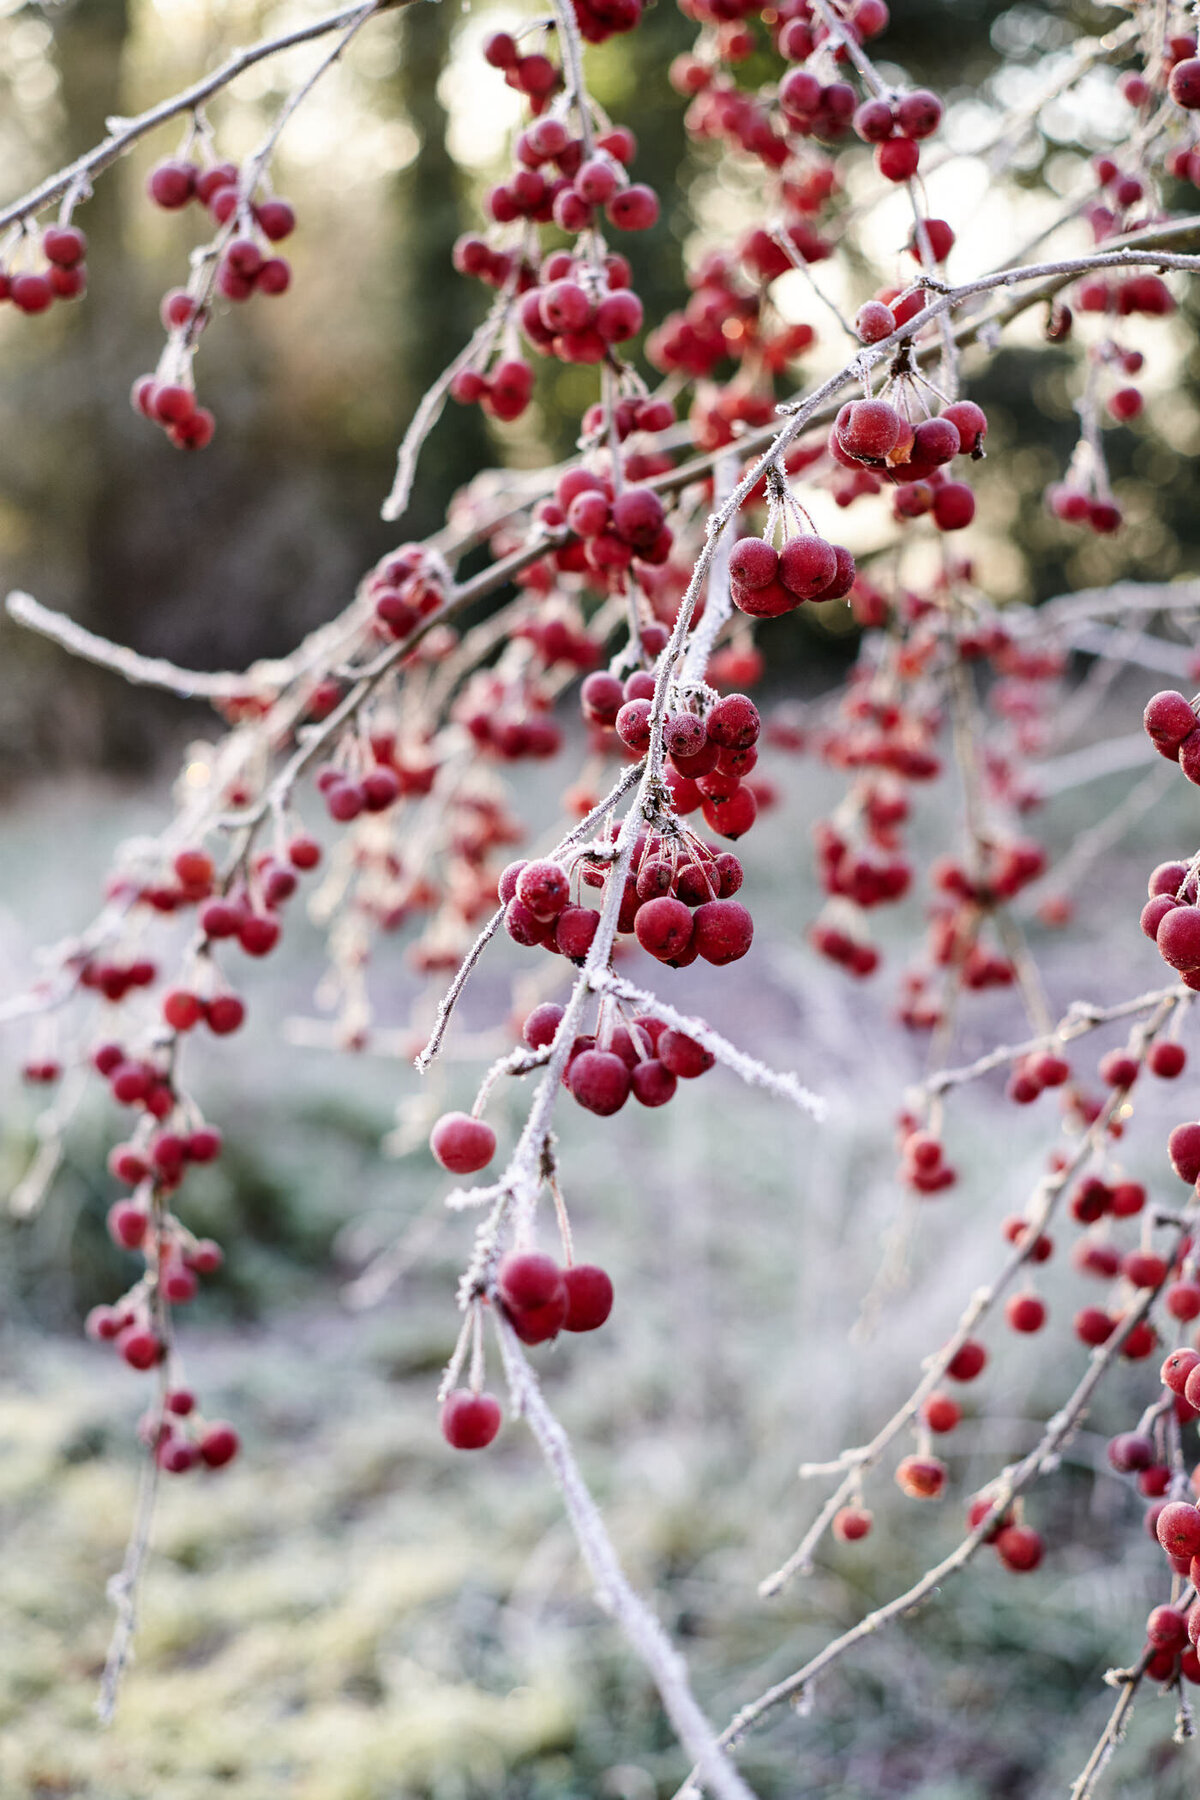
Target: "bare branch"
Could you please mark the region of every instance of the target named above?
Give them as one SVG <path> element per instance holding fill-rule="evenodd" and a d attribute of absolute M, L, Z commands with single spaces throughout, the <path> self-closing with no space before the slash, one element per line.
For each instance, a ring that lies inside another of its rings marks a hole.
<path fill-rule="evenodd" d="M 567 1434 L 547 1404 L 536 1375 L 502 1313 L 497 1311 L 496 1324 L 514 1411 L 524 1416 L 559 1488 L 568 1517 L 591 1577 L 599 1605 L 618 1622 L 631 1646 L 649 1670 L 678 1738 L 719 1800 L 754 1800 L 752 1792 L 721 1749 L 691 1690 L 685 1663 L 652 1612 L 628 1582 L 593 1498 L 576 1463 Z"/>
<path fill-rule="evenodd" d="M 793 1072 L 779 1073 L 734 1046 L 700 1019 L 683 1015 L 647 990 L 642 989 L 612 971 L 600 971 L 591 977 L 590 986 L 600 993 L 611 993 L 652 1013 L 670 1028 L 687 1035 L 750 1085 L 759 1087 L 789 1101 L 820 1122 L 827 1116 L 827 1102 L 802 1084 Z"/>

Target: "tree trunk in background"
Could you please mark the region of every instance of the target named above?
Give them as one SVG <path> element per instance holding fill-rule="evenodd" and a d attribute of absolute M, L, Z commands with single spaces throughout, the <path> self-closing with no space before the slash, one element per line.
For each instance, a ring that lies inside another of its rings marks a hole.
<path fill-rule="evenodd" d="M 454 272 L 450 257 L 455 239 L 469 225 L 477 228 L 474 201 L 468 197 L 462 173 L 451 160 L 446 143 L 447 117 L 438 95 L 438 81 L 448 58 L 454 15 L 447 5 L 419 5 L 405 11 L 401 26 L 401 54 L 393 84 L 397 110 L 408 117 L 421 142 L 418 156 L 395 180 L 391 205 L 396 222 L 394 259 L 396 307 L 395 333 L 399 430 L 403 429 L 433 378 L 456 356 L 482 317 L 481 288 Z M 405 539 L 426 536 L 443 522 L 447 500 L 467 474 L 496 460 L 480 410 L 451 403 L 422 455 L 420 480 L 402 530 Z"/>
<path fill-rule="evenodd" d="M 56 452 L 48 463 L 47 514 L 62 528 L 69 561 L 59 572 L 59 581 L 69 584 L 61 596 L 76 618 L 97 631 L 124 640 L 147 596 L 132 592 L 125 548 L 131 507 L 148 505 L 144 490 L 139 496 L 137 425 L 123 404 L 124 371 L 134 365 L 149 310 L 142 264 L 128 255 L 124 244 L 126 184 L 116 168 L 102 175 L 79 215 L 88 237 L 92 279 L 85 301 L 71 309 L 59 365 L 52 372 L 59 401 Z M 128 0 L 77 0 L 76 5 L 46 13 L 53 27 L 65 128 L 63 160 L 72 159 L 104 138 L 106 118 L 123 111 L 123 58 L 130 25 Z M 73 671 L 69 717 L 62 719 L 72 739 L 58 748 L 117 766 L 141 762 L 163 722 L 159 706 L 130 708 L 115 678 L 95 671 Z"/>

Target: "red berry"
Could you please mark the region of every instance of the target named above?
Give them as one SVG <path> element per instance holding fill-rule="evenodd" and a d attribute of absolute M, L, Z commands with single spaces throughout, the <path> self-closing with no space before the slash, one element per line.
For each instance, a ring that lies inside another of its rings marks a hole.
<path fill-rule="evenodd" d="M 580 694 L 585 717 L 597 724 L 608 726 L 614 724 L 624 702 L 623 686 L 616 677 L 606 672 L 598 671 L 588 675 L 582 684 Z"/>
<path fill-rule="evenodd" d="M 256 219 L 264 234 L 271 242 L 283 241 L 294 230 L 296 221 L 294 210 L 288 202 L 276 198 L 258 203 L 255 209 Z"/>
<path fill-rule="evenodd" d="M 586 1109 L 602 1116 L 610 1116 L 623 1106 L 630 1092 L 631 1079 L 628 1067 L 619 1056 L 603 1050 L 589 1049 L 574 1058 L 569 1067 L 567 1081 L 574 1098 Z"/>
<path fill-rule="evenodd" d="M 897 321 L 891 307 L 878 300 L 865 303 L 858 311 L 855 321 L 855 329 L 861 341 L 869 344 L 878 342 L 890 336 L 897 328 Z"/>
<path fill-rule="evenodd" d="M 498 1434 L 502 1419 L 501 1406 L 494 1396 L 485 1393 L 474 1394 L 466 1390 L 456 1390 L 447 1396 L 441 1411 L 441 1430 L 448 1444 L 455 1449 L 472 1450 L 487 1447 Z"/>
<path fill-rule="evenodd" d="M 881 400 L 866 400 L 849 404 L 839 414 L 835 429 L 840 445 L 850 457 L 874 461 L 883 461 L 900 441 L 904 429 L 901 417 L 888 402 Z"/>
<path fill-rule="evenodd" d="M 740 902 L 730 899 L 717 899 L 702 903 L 693 914 L 694 941 L 699 957 L 718 967 L 738 960 L 748 952 L 753 938 L 753 921 L 749 912 Z"/>
<path fill-rule="evenodd" d="M 132 1367 L 139 1370 L 149 1369 L 161 1361 L 165 1352 L 165 1347 L 149 1327 L 132 1323 L 121 1331 L 116 1340 L 118 1348 L 125 1361 Z"/>
<path fill-rule="evenodd" d="M 832 583 L 837 572 L 836 556 L 832 546 L 819 537 L 799 536 L 786 543 L 778 559 L 778 578 L 782 585 L 801 600 L 812 599 Z"/>
<path fill-rule="evenodd" d="M 195 190 L 197 172 L 195 166 L 189 163 L 168 159 L 158 164 L 152 171 L 147 182 L 148 192 L 156 204 L 165 209 L 173 210 L 183 206 L 191 199 Z"/>
<path fill-rule="evenodd" d="M 635 1099 L 647 1107 L 656 1107 L 667 1103 L 673 1098 L 677 1085 L 677 1077 L 656 1056 L 636 1064 L 631 1071 L 631 1086 Z"/>
<path fill-rule="evenodd" d="M 84 232 L 73 226 L 48 227 L 43 234 L 42 243 L 43 252 L 51 263 L 63 269 L 69 269 L 81 262 L 86 253 L 87 242 Z"/>
<path fill-rule="evenodd" d="M 1173 1352 L 1165 1359 L 1160 1371 L 1160 1378 L 1165 1385 L 1177 1394 L 1184 1394 L 1188 1378 L 1194 1369 L 1200 1366 L 1200 1353 L 1193 1349 L 1185 1348 Z"/>
<path fill-rule="evenodd" d="M 1177 760 L 1181 743 L 1197 728 L 1196 714 L 1183 694 L 1173 690 L 1163 690 L 1153 696 L 1144 709 L 1143 719 L 1144 727 L 1160 754 L 1171 760 Z"/>
<path fill-rule="evenodd" d="M 924 1422 L 932 1432 L 943 1435 L 955 1429 L 962 1417 L 961 1408 L 950 1396 L 939 1392 L 934 1392 L 927 1397 L 922 1408 L 921 1415 Z"/>
<path fill-rule="evenodd" d="M 742 538 L 735 544 L 731 553 L 729 567 L 732 580 L 745 587 L 755 590 L 763 589 L 776 579 L 779 557 L 773 546 L 760 538 Z"/>
<path fill-rule="evenodd" d="M 173 989 L 165 996 L 163 1002 L 163 1014 L 167 1023 L 177 1031 L 187 1031 L 193 1028 L 205 1014 L 204 1002 L 195 994 L 187 990 Z"/>
<path fill-rule="evenodd" d="M 209 1001 L 206 1008 L 206 1021 L 210 1030 L 217 1035 L 228 1035 L 240 1028 L 245 1018 L 245 1006 L 239 997 L 232 995 L 221 995 Z"/>
<path fill-rule="evenodd" d="M 584 1264 L 570 1267 L 562 1274 L 567 1293 L 567 1311 L 563 1329 L 573 1332 L 584 1332 L 597 1329 L 604 1324 L 610 1315 L 613 1303 L 613 1288 L 611 1280 L 605 1271 L 597 1266 Z"/>
<path fill-rule="evenodd" d="M 1014 1572 L 1029 1572 L 1036 1568 L 1042 1560 L 1044 1549 L 1043 1540 L 1037 1532 L 1028 1526 L 1007 1525 L 998 1533 L 994 1541 L 996 1549 L 1005 1566 Z"/>
<path fill-rule="evenodd" d="M 442 1116 L 436 1123 L 430 1136 L 430 1146 L 438 1162 L 450 1172 L 461 1175 L 476 1173 L 491 1161 L 496 1149 L 496 1133 L 486 1122 L 461 1112 L 452 1112 Z"/>
<path fill-rule="evenodd" d="M 545 1002 L 535 1007 L 526 1018 L 522 1032 L 525 1043 L 532 1049 L 544 1048 L 552 1043 L 564 1013 L 563 1006 L 550 1002 Z"/>
<path fill-rule="evenodd" d="M 1129 1432 L 1120 1434 L 1109 1441 L 1107 1452 L 1109 1464 L 1117 1473 L 1128 1474 L 1151 1468 L 1155 1459 L 1155 1450 L 1153 1440 L 1143 1433 Z"/>
<path fill-rule="evenodd" d="M 1186 1613 L 1171 1605 L 1160 1605 L 1152 1610 L 1147 1619 L 1146 1630 L 1147 1641 L 1159 1648 L 1174 1652 L 1180 1651 L 1188 1644 L 1188 1619 Z"/>
<path fill-rule="evenodd" d="M 657 197 L 651 188 L 643 184 L 633 184 L 613 195 L 605 207 L 606 217 L 614 227 L 621 230 L 638 231 L 650 229 L 657 221 L 659 214 L 659 205 Z"/>
<path fill-rule="evenodd" d="M 1186 1052 L 1181 1044 L 1170 1042 L 1161 1042 L 1152 1045 L 1147 1055 L 1147 1065 L 1153 1075 L 1165 1079 L 1173 1079 L 1182 1073 L 1187 1061 Z"/>
<path fill-rule="evenodd" d="M 932 511 L 935 523 L 943 531 L 963 529 L 972 522 L 975 512 L 975 497 L 973 491 L 963 482 L 945 482 L 935 491 Z"/>
<path fill-rule="evenodd" d="M 1168 89 L 1171 99 L 1182 108 L 1188 110 L 1200 109 L 1200 60 L 1193 56 L 1176 63 L 1172 69 L 1168 82 Z"/>
<path fill-rule="evenodd" d="M 945 1465 L 935 1458 L 912 1455 L 905 1458 L 899 1463 L 895 1472 L 896 1483 L 907 1496 L 916 1499 L 934 1499 L 940 1496 L 944 1488 L 947 1473 Z"/>
<path fill-rule="evenodd" d="M 199 1441 L 200 1457 L 209 1468 L 218 1468 L 224 1466 L 234 1459 L 240 1447 L 240 1439 L 234 1427 L 225 1421 L 214 1421 L 206 1427 Z"/>
<path fill-rule="evenodd" d="M 8 292 L 13 304 L 25 314 L 37 314 L 49 308 L 54 297 L 54 290 L 48 278 L 40 274 L 25 272 L 11 278 Z"/>
<path fill-rule="evenodd" d="M 539 921 L 547 921 L 560 915 L 569 901 L 570 883 L 565 872 L 558 864 L 548 861 L 537 861 L 525 864 L 516 882 L 516 897 Z"/>
<path fill-rule="evenodd" d="M 1161 956 L 1174 969 L 1187 972 L 1200 968 L 1200 906 L 1176 906 L 1168 911 L 1160 922 L 1154 940 Z"/>
<path fill-rule="evenodd" d="M 745 695 L 731 694 L 726 696 L 711 709 L 705 722 L 709 739 L 723 749 L 747 749 L 757 741 L 761 728 L 760 716 L 753 702 Z"/>
<path fill-rule="evenodd" d="M 1045 1304 L 1038 1296 L 1031 1293 L 1010 1296 L 1005 1308 L 1006 1317 L 1013 1330 L 1026 1334 L 1034 1333 L 1040 1330 L 1046 1322 L 1047 1310 Z"/>
<path fill-rule="evenodd" d="M 714 1066 L 715 1058 L 712 1053 L 683 1033 L 668 1029 L 661 1034 L 656 1048 L 659 1060 L 673 1075 L 686 1079 L 696 1078 Z"/>
<path fill-rule="evenodd" d="M 908 94 L 899 100 L 895 108 L 896 125 L 910 139 L 924 139 L 933 133 L 940 123 L 943 110 L 941 101 L 929 90 L 919 89 Z"/>
<path fill-rule="evenodd" d="M 641 946 L 661 961 L 673 963 L 684 956 L 691 942 L 693 934 L 693 915 L 683 901 L 664 896 L 648 901 L 639 908 L 635 921 L 635 933 Z"/>
<path fill-rule="evenodd" d="M 887 180 L 898 183 L 907 181 L 915 175 L 919 164 L 919 147 L 916 141 L 908 137 L 897 137 L 878 144 L 875 153 L 876 165 L 881 175 Z"/>
<path fill-rule="evenodd" d="M 988 424 L 986 415 L 978 405 L 970 401 L 957 401 L 946 407 L 940 417 L 951 422 L 959 432 L 961 453 L 974 455 L 981 452 L 982 440 L 987 435 Z"/>
<path fill-rule="evenodd" d="M 515 1253 L 505 1257 L 497 1271 L 497 1288 L 515 1330 L 523 1342 L 533 1344 L 550 1340 L 562 1329 L 568 1306 L 567 1290 L 562 1271 L 550 1257 L 536 1253 Z"/>
<path fill-rule="evenodd" d="M 869 1534 L 873 1523 L 873 1515 L 869 1510 L 861 1507 L 842 1507 L 834 1516 L 830 1526 L 834 1535 L 844 1542 L 852 1542 L 860 1540 Z"/>
<path fill-rule="evenodd" d="M 945 1373 L 951 1378 L 961 1382 L 967 1382 L 975 1379 L 981 1373 L 987 1362 L 987 1353 L 985 1347 L 976 1341 L 968 1339 L 960 1347 L 947 1365 Z"/>
<path fill-rule="evenodd" d="M 1171 1556 L 1187 1558 L 1200 1554 L 1200 1511 L 1189 1502 L 1169 1502 L 1158 1515 L 1156 1533 L 1160 1545 Z"/>

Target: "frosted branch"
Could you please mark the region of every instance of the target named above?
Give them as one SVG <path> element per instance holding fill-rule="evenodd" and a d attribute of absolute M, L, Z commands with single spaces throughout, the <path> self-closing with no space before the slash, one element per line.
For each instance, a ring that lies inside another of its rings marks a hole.
<path fill-rule="evenodd" d="M 496 1325 L 514 1412 L 524 1416 L 554 1477 L 602 1609 L 614 1619 L 653 1678 L 665 1710 L 680 1741 L 718 1800 L 755 1800 L 752 1791 L 722 1751 L 691 1690 L 686 1665 L 656 1617 L 628 1582 L 595 1502 L 582 1477 L 565 1430 L 547 1404 L 536 1375 L 506 1320 L 497 1312 Z"/>
<path fill-rule="evenodd" d="M 12 590 L 5 600 L 5 611 L 14 622 L 54 642 L 70 654 L 117 673 L 132 684 L 159 687 L 184 698 L 228 699 L 245 691 L 246 677 L 227 672 L 211 673 L 183 669 L 163 658 L 145 657 L 132 650 L 112 643 L 84 628 L 64 614 L 49 609 L 21 590 Z"/>
<path fill-rule="evenodd" d="M 749 1085 L 758 1087 L 789 1101 L 818 1121 L 825 1120 L 828 1108 L 826 1100 L 803 1085 L 793 1072 L 779 1073 L 739 1049 L 701 1020 L 683 1015 L 650 992 L 609 971 L 599 971 L 590 978 L 590 985 L 595 991 L 612 994 L 650 1012 L 669 1027 L 691 1038 Z"/>

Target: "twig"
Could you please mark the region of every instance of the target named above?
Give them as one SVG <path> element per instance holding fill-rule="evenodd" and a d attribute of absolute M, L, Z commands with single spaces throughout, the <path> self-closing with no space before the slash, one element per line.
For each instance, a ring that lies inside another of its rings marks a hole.
<path fill-rule="evenodd" d="M 629 1584 L 593 1498 L 576 1463 L 567 1434 L 546 1403 L 539 1381 L 502 1313 L 496 1312 L 496 1325 L 514 1412 L 524 1416 L 559 1488 L 570 1523 L 591 1576 L 599 1605 L 620 1625 L 632 1647 L 649 1670 L 677 1736 L 718 1800 L 755 1800 L 751 1790 L 721 1749 L 691 1690 L 685 1663 L 652 1612 Z"/>
<path fill-rule="evenodd" d="M 13 621 L 53 641 L 70 654 L 114 671 L 132 684 L 159 687 L 185 698 L 228 699 L 246 691 L 246 677 L 229 672 L 213 673 L 185 670 L 165 659 L 147 657 L 106 640 L 74 622 L 64 614 L 49 609 L 21 590 L 12 590 L 5 600 L 5 610 Z"/>
<path fill-rule="evenodd" d="M 827 1116 L 827 1102 L 802 1084 L 794 1073 L 774 1071 L 732 1044 L 700 1019 L 683 1015 L 654 995 L 610 971 L 599 971 L 591 977 L 590 986 L 597 992 L 610 993 L 651 1012 L 670 1028 L 691 1038 L 737 1074 L 749 1085 L 760 1087 L 778 1097 L 787 1099 L 819 1122 Z"/>

